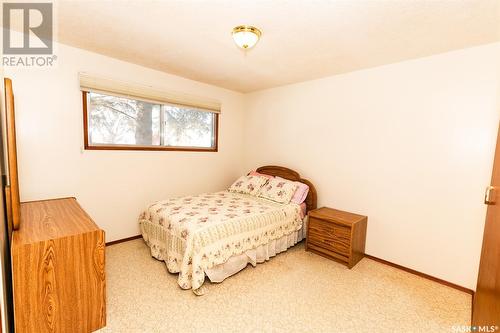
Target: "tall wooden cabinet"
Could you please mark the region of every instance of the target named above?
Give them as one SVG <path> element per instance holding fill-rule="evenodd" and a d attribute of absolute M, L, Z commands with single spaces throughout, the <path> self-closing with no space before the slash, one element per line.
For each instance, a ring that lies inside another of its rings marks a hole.
<path fill-rule="evenodd" d="M 16 333 L 32 332 L 37 333 L 50 332 L 89 333 L 106 325 L 105 288 L 105 242 L 104 231 L 99 228 L 77 202 L 75 198 L 68 198 L 20 203 L 20 198 L 17 168 L 17 154 L 13 87 L 11 79 L 4 79 L 6 116 L 8 183 L 4 188 L 9 236 L 11 240 L 11 255 L 14 310 L 14 324 Z"/>

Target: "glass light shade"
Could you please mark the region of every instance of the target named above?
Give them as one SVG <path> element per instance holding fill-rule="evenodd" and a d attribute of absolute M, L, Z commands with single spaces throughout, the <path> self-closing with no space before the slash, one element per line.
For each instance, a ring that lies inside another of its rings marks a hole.
<path fill-rule="evenodd" d="M 232 34 L 234 42 L 242 49 L 249 49 L 253 47 L 258 41 L 260 37 L 261 33 L 257 28 L 249 26 L 239 26 L 234 28 Z"/>

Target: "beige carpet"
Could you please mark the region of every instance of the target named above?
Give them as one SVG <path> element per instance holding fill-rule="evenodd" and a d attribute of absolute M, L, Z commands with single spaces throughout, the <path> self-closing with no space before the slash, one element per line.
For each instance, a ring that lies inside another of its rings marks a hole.
<path fill-rule="evenodd" d="M 342 265 L 305 251 L 302 243 L 255 268 L 249 266 L 241 272 L 219 284 L 206 283 L 209 292 L 203 296 L 196 296 L 190 291 L 181 290 L 176 283 L 176 276 L 167 272 L 165 264 L 150 257 L 149 250 L 142 240 L 136 240 L 107 247 L 107 327 L 98 332 L 357 332 L 453 332 L 454 325 L 469 325 L 471 309 L 471 296 L 467 294 L 365 258 L 351 270 Z"/>

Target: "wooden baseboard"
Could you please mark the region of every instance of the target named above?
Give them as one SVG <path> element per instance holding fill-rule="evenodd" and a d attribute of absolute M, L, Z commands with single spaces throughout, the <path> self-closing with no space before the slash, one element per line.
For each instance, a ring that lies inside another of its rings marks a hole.
<path fill-rule="evenodd" d="M 108 246 L 118 244 L 124 242 L 133 240 L 138 239 L 142 237 L 142 235 L 138 235 L 134 236 L 122 239 L 116 240 L 110 242 L 106 242 L 106 246 Z"/>
<path fill-rule="evenodd" d="M 474 295 L 474 291 L 465 287 L 432 276 L 412 269 L 393 263 L 377 257 L 371 255 L 365 254 L 365 257 L 373 260 L 393 267 L 430 280 L 444 285 L 461 291 L 469 294 L 473 296 Z"/>

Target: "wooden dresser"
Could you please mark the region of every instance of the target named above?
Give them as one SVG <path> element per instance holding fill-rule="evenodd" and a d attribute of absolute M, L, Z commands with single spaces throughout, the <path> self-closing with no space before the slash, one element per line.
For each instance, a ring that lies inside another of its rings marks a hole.
<path fill-rule="evenodd" d="M 57 199 L 21 203 L 21 223 L 19 229 L 13 232 L 11 245 L 14 300 L 15 329 L 17 333 L 28 332 L 92 332 L 106 325 L 105 289 L 105 244 L 104 231 L 97 226 L 74 198 Z"/>
<path fill-rule="evenodd" d="M 367 223 L 367 218 L 368 217 L 325 207 L 323 207 L 309 212 L 308 230 L 306 241 L 306 250 L 310 251 L 341 262 L 351 268 L 364 257 Z"/>

